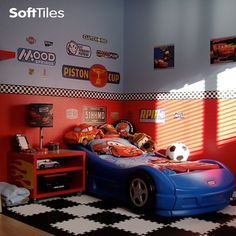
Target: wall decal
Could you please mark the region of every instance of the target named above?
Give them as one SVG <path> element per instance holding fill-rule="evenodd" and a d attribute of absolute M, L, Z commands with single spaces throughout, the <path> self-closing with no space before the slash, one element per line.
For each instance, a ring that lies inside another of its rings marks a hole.
<path fill-rule="evenodd" d="M 173 68 L 174 66 L 174 45 L 163 45 L 154 48 L 154 68 L 157 69 Z"/>
<path fill-rule="evenodd" d="M 110 117 L 115 120 L 117 120 L 119 117 L 119 112 L 111 112 Z"/>
<path fill-rule="evenodd" d="M 43 72 L 41 76 L 41 79 L 45 79 L 44 80 L 48 79 L 48 77 L 46 69 L 44 67 Z"/>
<path fill-rule="evenodd" d="M 161 108 L 157 109 L 141 109 L 139 114 L 140 122 L 147 122 L 164 123 L 165 121 L 165 109 Z"/>
<path fill-rule="evenodd" d="M 52 52 L 41 51 L 37 50 L 22 48 L 18 48 L 17 51 L 17 59 L 22 62 L 33 63 L 47 65 L 51 66 L 55 66 L 56 62 L 56 54 Z"/>
<path fill-rule="evenodd" d="M 102 106 L 84 106 L 83 109 L 83 122 L 88 123 L 97 124 L 101 124 L 106 123 L 107 111 L 106 107 Z"/>
<path fill-rule="evenodd" d="M 227 63 L 236 61 L 236 49 L 235 51 L 236 45 L 236 37 L 228 37 L 224 38 L 214 39 L 210 41 L 210 63 L 213 64 Z"/>
<path fill-rule="evenodd" d="M 28 70 L 28 74 L 31 75 L 33 75 L 35 70 L 33 69 L 35 68 L 29 68 Z"/>
<path fill-rule="evenodd" d="M 36 39 L 32 36 L 30 36 L 26 38 L 26 40 L 30 45 L 31 43 L 31 45 L 36 43 Z"/>
<path fill-rule="evenodd" d="M 79 67 L 70 65 L 63 65 L 62 68 L 62 77 L 64 78 L 82 80 L 90 80 L 90 73 L 92 67 L 93 69 L 93 66 L 90 68 Z M 107 83 L 119 84 L 120 82 L 120 74 L 117 72 L 113 72 L 107 71 L 108 74 Z M 99 75 L 95 74 L 96 78 Z"/>
<path fill-rule="evenodd" d="M 184 113 L 182 112 L 176 112 L 173 114 L 173 118 L 176 119 L 184 119 Z"/>
<path fill-rule="evenodd" d="M 78 119 L 78 110 L 73 108 L 70 108 L 66 110 L 66 118 L 71 120 Z"/>
<path fill-rule="evenodd" d="M 106 43 L 109 41 L 107 39 L 96 36 L 89 35 L 85 34 L 83 34 L 82 38 L 86 40 L 94 41 L 100 43 Z"/>
<path fill-rule="evenodd" d="M 105 51 L 101 50 L 97 50 L 96 53 L 97 57 L 102 57 L 110 59 L 118 59 L 119 57 L 120 56 L 116 53 Z"/>
<path fill-rule="evenodd" d="M 44 43 L 45 47 L 53 46 L 53 42 L 51 41 L 44 40 Z"/>
<path fill-rule="evenodd" d="M 103 87 L 107 84 L 108 78 L 108 74 L 107 70 L 104 66 L 99 64 L 94 64 L 96 65 L 91 66 L 89 75 L 90 74 L 89 78 L 92 85 L 94 85 L 96 87 Z"/>
<path fill-rule="evenodd" d="M 16 53 L 13 51 L 0 50 L 0 61 L 3 60 L 11 59 L 16 57 Z"/>
<path fill-rule="evenodd" d="M 89 58 L 91 57 L 91 53 L 92 53 L 90 46 L 86 45 L 80 44 L 72 40 L 68 42 L 66 46 L 66 51 L 68 55 L 76 56 L 80 57 Z"/>
<path fill-rule="evenodd" d="M 179 92 L 172 92 L 168 93 L 164 92 L 144 93 L 117 93 L 94 91 L 75 89 L 56 88 L 35 86 L 17 85 L 4 84 L 0 84 L 0 92 L 5 94 L 10 93 L 30 95 L 48 96 L 57 97 L 63 97 L 82 98 L 101 99 L 119 101 L 127 100 L 128 101 L 141 100 L 139 101 L 168 100 L 203 100 L 214 99 L 218 100 L 223 99 L 235 99 L 236 97 L 234 91 L 217 91 L 219 90 L 213 91 L 190 91 L 178 93 Z M 132 111 L 127 111 L 127 119 L 132 119 Z"/>

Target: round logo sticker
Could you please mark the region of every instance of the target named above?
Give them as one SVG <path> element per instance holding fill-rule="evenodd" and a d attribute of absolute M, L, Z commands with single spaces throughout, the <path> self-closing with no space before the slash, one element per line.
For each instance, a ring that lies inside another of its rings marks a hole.
<path fill-rule="evenodd" d="M 94 64 L 96 65 L 91 66 L 89 74 L 90 80 L 91 83 L 96 87 L 104 87 L 106 84 L 108 80 L 108 74 L 107 70 L 104 66 L 99 64 Z"/>

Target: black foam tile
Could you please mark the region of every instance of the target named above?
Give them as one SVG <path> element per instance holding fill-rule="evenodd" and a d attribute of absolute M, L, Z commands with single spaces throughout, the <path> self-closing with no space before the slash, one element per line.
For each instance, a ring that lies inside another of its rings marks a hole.
<path fill-rule="evenodd" d="M 227 236 L 236 235 L 236 228 L 235 228 L 231 226 L 224 225 L 208 233 L 208 236 L 223 236 L 223 235 Z"/>
<path fill-rule="evenodd" d="M 37 228 L 43 229 L 46 230 L 49 225 L 54 223 L 59 222 L 60 222 L 75 218 L 73 217 L 75 216 L 59 211 L 50 211 L 52 212 L 47 212 L 35 215 L 25 217 L 25 222 Z"/>
<path fill-rule="evenodd" d="M 201 220 L 210 221 L 216 223 L 218 223 L 223 224 L 236 218 L 236 217 L 231 215 L 225 214 L 218 212 L 214 212 L 216 213 L 211 213 L 199 215 L 193 217 L 191 218 L 196 218 Z"/>
<path fill-rule="evenodd" d="M 78 205 L 77 203 L 70 201 L 66 199 L 61 198 L 59 199 L 52 200 L 41 202 L 40 203 L 40 204 L 50 207 L 50 208 L 59 209 L 70 207 Z"/>
<path fill-rule="evenodd" d="M 200 236 L 198 235 L 200 234 L 196 233 L 190 231 L 186 231 L 182 229 L 178 229 L 173 227 L 167 226 L 165 227 L 164 227 L 160 229 L 153 231 L 145 235 L 146 236 Z"/>
<path fill-rule="evenodd" d="M 173 223 L 180 220 L 181 219 L 185 218 L 183 217 L 164 217 L 158 216 L 146 215 L 142 215 L 144 216 L 140 216 L 140 218 L 154 222 L 160 223 L 166 225 L 171 224 L 169 223 Z"/>
<path fill-rule="evenodd" d="M 108 200 L 104 200 L 100 201 L 87 204 L 87 205 L 95 207 L 100 209 L 107 210 L 119 207 L 122 207 L 122 205 L 118 203 L 115 201 L 114 201 L 107 199 Z"/>
<path fill-rule="evenodd" d="M 94 221 L 108 225 L 109 225 L 120 222 L 121 221 L 123 221 L 129 219 L 130 217 L 123 215 L 107 211 L 103 212 L 89 216 L 85 217 L 91 220 L 95 220 Z"/>
<path fill-rule="evenodd" d="M 232 199 L 230 203 L 230 205 L 235 206 L 236 206 L 236 197 L 232 198 Z"/>
<path fill-rule="evenodd" d="M 87 233 L 86 236 L 138 236 L 138 235 L 133 233 L 124 231 L 119 229 L 110 227 L 108 226 L 109 227 L 105 227 L 101 229 L 98 229 L 98 230 Z"/>

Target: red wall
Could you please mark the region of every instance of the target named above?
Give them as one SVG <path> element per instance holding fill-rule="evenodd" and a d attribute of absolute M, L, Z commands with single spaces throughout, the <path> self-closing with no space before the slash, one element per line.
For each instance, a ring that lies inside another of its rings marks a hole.
<path fill-rule="evenodd" d="M 107 123 L 112 123 L 117 120 L 122 118 L 129 119 L 134 125 L 137 132 L 144 132 L 150 135 L 156 141 L 158 150 L 164 149 L 173 142 L 181 142 L 186 144 L 189 148 L 191 153 L 190 159 L 196 159 L 207 158 L 219 160 L 227 166 L 233 173 L 236 180 L 236 167 L 235 163 L 236 155 L 234 151 L 236 144 L 236 100 L 232 99 L 185 100 L 135 101 L 117 101 L 101 99 L 93 99 L 41 96 L 22 95 L 10 94 L 0 94 L 0 103 L 2 112 L 0 118 L 1 125 L 0 144 L 0 181 L 5 181 L 7 175 L 6 164 L 7 152 L 12 149 L 12 137 L 17 133 L 25 133 L 30 143 L 37 146 L 39 142 L 39 128 L 28 127 L 26 123 L 26 105 L 30 103 L 51 103 L 55 106 L 53 107 L 54 119 L 54 126 L 51 128 L 43 128 L 44 143 L 51 141 L 60 142 L 63 148 L 63 134 L 73 126 L 78 123 L 82 123 L 82 112 L 83 106 L 107 106 Z M 140 109 L 157 109 L 159 108 L 165 109 L 165 123 L 155 123 L 153 122 L 143 123 L 139 121 L 139 115 Z M 78 109 L 79 117 L 77 120 L 70 120 L 66 118 L 66 109 L 73 108 Z M 181 112 L 183 115 L 183 119 L 174 119 L 174 113 Z M 119 115 L 114 118 L 110 117 L 113 112 Z"/>
<path fill-rule="evenodd" d="M 155 138 L 158 150 L 166 149 L 171 143 L 177 142 L 181 142 L 187 145 L 190 150 L 190 160 L 201 159 L 215 159 L 225 164 L 233 173 L 236 181 L 236 164 L 235 166 L 236 154 L 235 150 L 236 144 L 236 100 L 232 99 L 210 99 L 202 100 L 199 99 L 195 100 L 172 100 L 150 101 L 125 101 L 125 112 L 129 118 L 135 125 L 137 130 L 146 133 Z M 165 123 L 143 123 L 139 121 L 139 113 L 141 109 L 157 109 L 161 108 L 165 109 Z M 174 119 L 174 112 L 181 112 L 183 115 L 183 119 Z"/>
<path fill-rule="evenodd" d="M 52 128 L 43 128 L 43 137 L 44 135 L 43 143 L 46 144 L 50 141 L 59 142 L 63 148 L 63 134 L 75 125 L 83 122 L 82 113 L 83 106 L 107 106 L 107 122 L 112 123 L 116 120 L 111 117 L 111 112 L 118 112 L 117 120 L 123 118 L 122 110 L 120 101 L 115 101 L 92 99 L 71 98 L 61 97 L 39 96 L 8 94 L 0 94 L 0 102 L 1 112 L 0 121 L 1 125 L 0 142 L 0 181 L 6 181 L 7 172 L 6 167 L 7 152 L 13 149 L 13 138 L 16 133 L 22 133 L 26 135 L 30 144 L 34 146 L 39 146 L 39 128 L 29 127 L 26 122 L 26 106 L 30 103 L 53 103 L 53 111 L 54 119 Z M 66 109 L 70 108 L 74 108 L 78 110 L 79 118 L 75 120 L 66 119 Z"/>

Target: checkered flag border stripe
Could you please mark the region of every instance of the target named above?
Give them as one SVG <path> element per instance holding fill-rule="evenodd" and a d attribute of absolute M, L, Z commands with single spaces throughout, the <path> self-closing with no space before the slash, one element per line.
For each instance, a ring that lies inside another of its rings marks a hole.
<path fill-rule="evenodd" d="M 39 95 L 42 96 L 66 97 L 77 98 L 103 99 L 112 100 L 142 101 L 143 100 L 147 101 L 150 100 L 185 100 L 202 99 L 200 100 L 207 99 L 236 99 L 236 91 L 196 91 L 174 92 L 162 92 L 140 93 L 112 93 L 92 91 L 81 90 L 73 89 L 55 88 L 45 87 L 27 86 L 23 85 L 16 85 L 0 84 L 0 93 L 11 94 Z"/>

